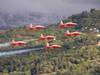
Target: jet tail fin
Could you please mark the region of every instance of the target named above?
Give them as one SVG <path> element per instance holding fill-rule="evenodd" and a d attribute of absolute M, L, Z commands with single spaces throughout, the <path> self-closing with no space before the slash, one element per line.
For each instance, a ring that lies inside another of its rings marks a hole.
<path fill-rule="evenodd" d="M 29 27 L 32 27 L 32 24 L 30 24 Z"/>
<path fill-rule="evenodd" d="M 42 34 L 39 36 L 43 37 L 45 35 Z"/>
<path fill-rule="evenodd" d="M 66 32 L 69 33 L 70 33 L 68 29 Z"/>
<path fill-rule="evenodd" d="M 63 24 L 63 21 L 61 20 L 60 24 Z"/>
<path fill-rule="evenodd" d="M 14 38 L 12 41 L 13 42 L 15 42 Z"/>
<path fill-rule="evenodd" d="M 47 41 L 46 46 L 49 46 L 49 43 Z"/>

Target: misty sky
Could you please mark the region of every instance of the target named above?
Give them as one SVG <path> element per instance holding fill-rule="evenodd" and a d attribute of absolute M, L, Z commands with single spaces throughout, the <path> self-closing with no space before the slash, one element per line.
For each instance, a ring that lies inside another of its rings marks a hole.
<path fill-rule="evenodd" d="M 66 15 L 70 15 L 76 13 L 78 13 L 84 10 L 90 10 L 88 9 L 93 8 L 100 9 L 100 0 L 0 0 L 0 11 L 3 11 L 13 13 L 17 13 L 21 12 L 19 13 L 28 12 L 39 12 L 52 14 L 63 15 L 61 16 Z"/>

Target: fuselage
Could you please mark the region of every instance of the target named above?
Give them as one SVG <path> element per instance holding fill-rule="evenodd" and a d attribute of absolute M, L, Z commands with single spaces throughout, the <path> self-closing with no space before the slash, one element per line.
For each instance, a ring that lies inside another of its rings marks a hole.
<path fill-rule="evenodd" d="M 60 28 L 68 28 L 73 27 L 77 25 L 77 23 L 70 22 L 64 23 L 61 21 L 59 25 Z"/>
<path fill-rule="evenodd" d="M 63 35 L 66 36 L 78 36 L 82 34 L 79 32 L 67 32 Z"/>
<path fill-rule="evenodd" d="M 22 41 L 13 41 L 9 44 L 12 46 L 22 46 L 26 45 L 26 42 Z"/>
<path fill-rule="evenodd" d="M 41 25 L 34 25 L 34 27 L 31 23 L 28 27 L 27 25 L 28 28 L 26 29 L 33 30 L 42 30 L 46 28 L 45 26 Z"/>
<path fill-rule="evenodd" d="M 55 39 L 55 36 L 51 35 L 44 35 L 42 33 L 39 39 L 42 40 L 51 40 Z"/>

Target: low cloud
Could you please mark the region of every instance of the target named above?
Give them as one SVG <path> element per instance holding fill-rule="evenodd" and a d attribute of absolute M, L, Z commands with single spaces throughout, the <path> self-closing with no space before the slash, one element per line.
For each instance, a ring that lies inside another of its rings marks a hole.
<path fill-rule="evenodd" d="M 13 13 L 18 13 L 33 12 L 38 12 L 47 13 L 61 15 L 69 15 L 80 12 L 84 10 L 89 10 L 90 8 L 94 8 L 99 9 L 100 5 L 100 1 L 98 0 L 0 0 L 0 10 L 3 11 Z"/>

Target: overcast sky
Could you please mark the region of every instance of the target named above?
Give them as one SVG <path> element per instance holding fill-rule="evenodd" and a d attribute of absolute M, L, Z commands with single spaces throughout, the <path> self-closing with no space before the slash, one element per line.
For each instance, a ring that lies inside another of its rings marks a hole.
<path fill-rule="evenodd" d="M 34 12 L 40 12 L 53 14 L 62 15 L 70 15 L 76 13 L 78 13 L 84 10 L 90 10 L 88 9 L 93 8 L 100 9 L 100 0 L 0 0 L 0 10 L 12 13 L 16 13 L 21 12 L 19 13 L 27 12 L 31 12 L 29 11 Z"/>

